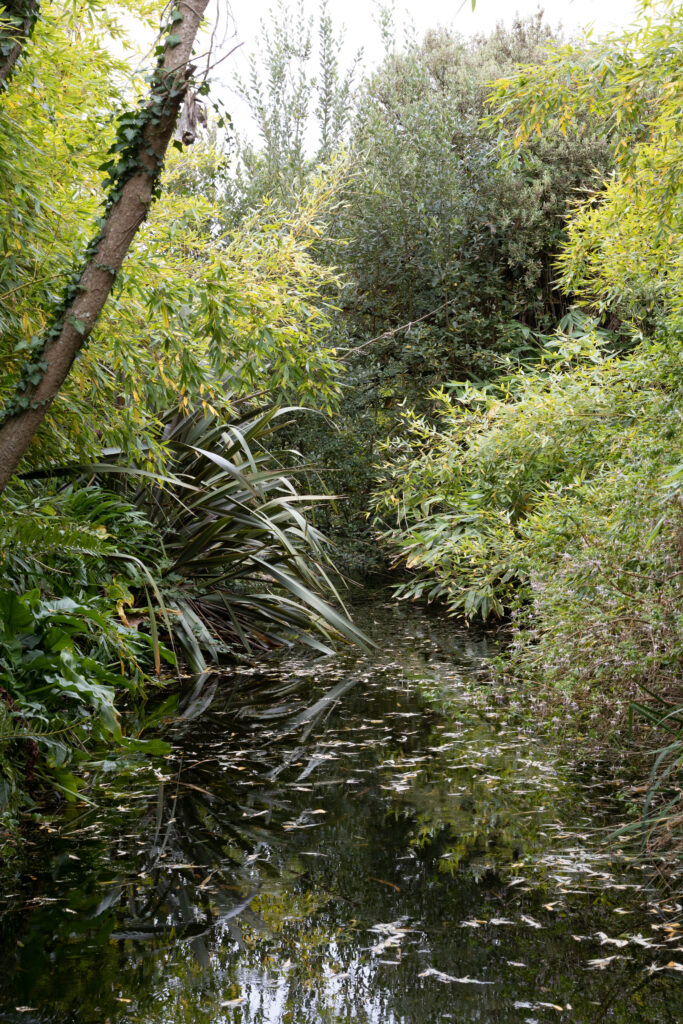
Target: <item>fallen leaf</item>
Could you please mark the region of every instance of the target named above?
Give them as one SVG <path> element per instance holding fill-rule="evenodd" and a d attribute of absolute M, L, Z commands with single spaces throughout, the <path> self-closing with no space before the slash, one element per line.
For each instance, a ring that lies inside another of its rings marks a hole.
<path fill-rule="evenodd" d="M 612 945 L 618 948 L 622 948 L 628 945 L 629 941 L 628 939 L 620 939 L 608 937 L 604 932 L 598 932 L 595 936 L 601 940 L 601 945 Z"/>
<path fill-rule="evenodd" d="M 683 964 L 675 961 L 671 961 L 666 964 L 662 965 L 653 964 L 647 969 L 650 974 L 666 970 L 672 970 L 683 973 Z"/>
<path fill-rule="evenodd" d="M 587 961 L 587 966 L 591 968 L 603 969 L 616 960 L 629 960 L 632 958 L 618 955 L 617 953 L 611 956 L 604 958 L 598 958 Z"/>
<path fill-rule="evenodd" d="M 392 888 L 397 892 L 401 891 L 398 885 L 394 883 L 377 878 L 371 876 L 371 880 Z"/>
<path fill-rule="evenodd" d="M 471 978 L 467 976 L 459 978 L 449 975 L 432 968 L 428 968 L 417 976 L 422 977 L 433 976 L 438 980 L 445 983 L 453 983 L 486 985 L 495 984 L 491 981 L 488 981 Z"/>

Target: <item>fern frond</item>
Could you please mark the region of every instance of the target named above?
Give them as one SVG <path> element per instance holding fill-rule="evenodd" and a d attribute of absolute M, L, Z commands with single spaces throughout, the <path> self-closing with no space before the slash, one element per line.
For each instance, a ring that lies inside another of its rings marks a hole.
<path fill-rule="evenodd" d="M 28 561 L 44 567 L 46 555 L 58 554 L 61 559 L 79 561 L 86 558 L 105 558 L 115 550 L 105 528 L 101 526 L 77 523 L 63 515 L 49 513 L 44 509 L 14 509 L 9 512 L 0 512 L 0 563 L 9 568 L 15 564 L 26 570 Z"/>

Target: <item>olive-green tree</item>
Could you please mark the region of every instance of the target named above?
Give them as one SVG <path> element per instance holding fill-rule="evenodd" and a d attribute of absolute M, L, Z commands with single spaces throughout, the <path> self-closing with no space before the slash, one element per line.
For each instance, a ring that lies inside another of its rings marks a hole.
<path fill-rule="evenodd" d="M 249 108 L 259 140 L 256 144 L 238 136 L 238 155 L 233 200 L 238 214 L 259 205 L 266 196 L 290 208 L 315 167 L 330 160 L 346 138 L 352 112 L 353 90 L 359 56 L 345 69 L 339 59 L 344 33 L 335 29 L 327 0 L 321 0 L 317 18 L 306 14 L 302 0 L 292 7 L 280 0 L 267 22 L 262 22 L 259 50 L 250 56 L 248 76 L 237 82 L 237 90 Z"/>

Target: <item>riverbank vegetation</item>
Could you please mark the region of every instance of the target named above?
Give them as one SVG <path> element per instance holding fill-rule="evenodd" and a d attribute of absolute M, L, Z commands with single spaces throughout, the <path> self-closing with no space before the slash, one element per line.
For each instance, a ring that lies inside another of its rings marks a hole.
<path fill-rule="evenodd" d="M 681 66 L 678 46 L 683 30 L 679 6 L 659 5 L 660 20 L 586 49 L 566 46 L 551 51 L 545 63 L 523 69 L 496 86 L 486 124 L 502 127 L 502 160 L 514 159 L 536 132 L 580 130 L 586 110 L 601 121 L 615 164 L 601 186 L 576 199 L 556 262 L 557 288 L 573 305 L 552 335 L 536 335 L 534 352 L 493 381 L 450 384 L 431 392 L 432 415 L 404 412 L 404 429 L 385 443 L 384 477 L 375 499 L 377 514 L 390 524 L 385 536 L 412 574 L 400 588 L 405 597 L 443 598 L 453 611 L 470 619 L 512 615 L 514 643 L 510 669 L 535 682 L 587 695 L 592 704 L 634 709 L 651 728 L 657 752 L 646 809 L 646 838 L 654 845 L 681 845 L 681 659 L 683 655 L 680 480 L 682 351 L 681 346 Z"/>
<path fill-rule="evenodd" d="M 73 312 L 110 223 L 147 154 L 160 80 L 135 71 L 132 22 L 155 34 L 162 5 L 121 4 L 119 14 L 87 0 L 67 7 L 55 0 L 3 14 L 1 54 L 19 52 L 0 85 L 0 177 L 1 459 L 5 426 L 35 411 L 41 421 L 0 500 L 0 693 L 1 797 L 8 808 L 29 804 L 47 782 L 72 799 L 85 780 L 78 765 L 115 746 L 152 754 L 163 747 L 122 730 L 120 711 L 158 688 L 174 696 L 206 670 L 300 639 L 320 648 L 363 638 L 342 611 L 332 561 L 360 579 L 393 568 L 400 597 L 436 601 L 466 621 L 510 620 L 513 638 L 505 672 L 619 711 L 623 744 L 630 707 L 655 759 L 643 830 L 651 847 L 680 845 L 681 692 L 683 543 L 680 394 L 683 372 L 681 224 L 681 9 L 671 0 L 642 4 L 636 28 L 620 36 L 565 42 L 538 16 L 468 41 L 440 28 L 420 39 L 397 28 L 389 8 L 379 14 L 386 55 L 377 68 L 340 64 L 341 41 L 325 3 L 316 22 L 278 7 L 239 90 L 253 117 L 259 140 L 231 128 L 212 108 L 192 147 L 178 139 L 155 151 L 154 204 L 131 236 L 100 310 L 88 323 Z M 58 332 L 70 335 L 77 356 L 64 383 L 45 399 L 40 390 Z M 173 4 L 155 56 L 167 69 L 185 13 Z M 210 87 L 201 71 L 192 86 L 200 100 Z"/>
<path fill-rule="evenodd" d="M 162 196 L 134 238 L 107 305 L 64 385 L 48 402 L 32 400 L 49 363 L 44 341 L 62 329 L 64 305 L 89 258 L 104 198 L 104 232 L 135 157 L 136 119 L 130 111 L 144 85 L 131 71 L 131 18 L 157 23 L 160 5 L 131 5 L 121 22 L 97 3 L 65 9 L 62 4 L 43 4 L 24 55 L 2 95 L 0 196 L 3 426 L 40 405 L 48 408 L 17 473 L 2 495 L 0 662 L 2 666 L 2 798 L 6 807 L 28 800 L 47 783 L 71 799 L 84 783 L 77 766 L 112 744 L 157 753 L 164 746 L 122 734 L 120 704 L 165 683 L 177 693 L 187 675 L 300 638 L 324 651 L 332 638 L 362 641 L 362 635 L 329 602 L 338 603 L 325 540 L 306 518 L 317 497 L 306 494 L 296 456 L 278 444 L 277 429 L 295 416 L 298 402 L 330 412 L 338 399 L 339 375 L 327 336 L 329 317 L 320 295 L 333 278 L 311 255 L 318 211 L 336 184 L 311 180 L 307 194 L 287 216 L 253 215 L 228 234 L 219 202 L 190 185 L 212 160 L 210 150 L 195 158 L 173 149 L 167 158 Z M 129 52 L 114 58 L 106 40 L 114 38 Z M 76 333 L 85 335 L 85 325 L 71 316 Z M 14 39 L 18 24 L 9 21 L 6 34 Z M 0 442 L 3 460 L 11 459 L 10 447 Z M 160 44 L 161 58 L 176 46 Z"/>

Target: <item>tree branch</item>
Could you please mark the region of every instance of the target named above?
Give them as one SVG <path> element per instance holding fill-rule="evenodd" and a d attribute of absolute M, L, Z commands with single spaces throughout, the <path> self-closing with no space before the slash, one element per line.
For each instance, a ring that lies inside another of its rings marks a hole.
<path fill-rule="evenodd" d="M 63 302 L 51 326 L 35 348 L 29 361 L 24 367 L 14 397 L 5 408 L 0 423 L 0 493 L 4 490 L 66 378 L 77 355 L 88 339 L 108 298 L 119 270 L 158 190 L 159 178 L 193 69 L 189 62 L 194 41 L 209 0 L 175 0 L 171 7 L 163 52 L 152 80 L 150 96 L 146 106 L 122 119 L 123 140 L 134 139 L 118 151 L 118 160 L 110 174 L 111 189 L 101 229 L 87 249 L 80 274 L 67 285 Z"/>
<path fill-rule="evenodd" d="M 10 18 L 12 23 L 17 27 L 12 31 L 8 31 L 5 26 L 0 33 L 0 89 L 7 87 L 7 83 L 24 48 L 26 41 L 31 35 L 37 19 L 40 7 L 40 0 L 7 0 L 3 5 L 5 9 L 4 18 Z"/>

